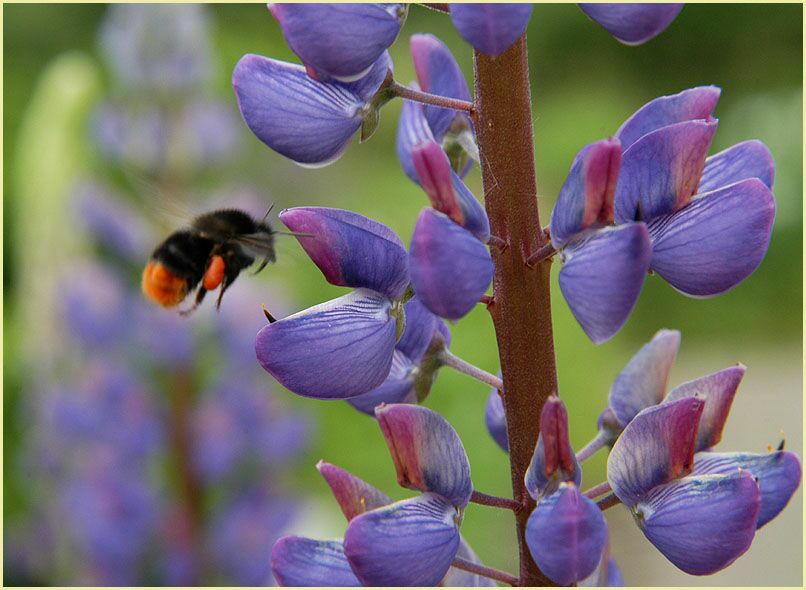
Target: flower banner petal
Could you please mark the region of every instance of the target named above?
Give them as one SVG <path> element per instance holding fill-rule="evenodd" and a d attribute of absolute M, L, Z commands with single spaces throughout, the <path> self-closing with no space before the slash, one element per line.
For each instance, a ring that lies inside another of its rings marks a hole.
<path fill-rule="evenodd" d="M 759 529 L 779 514 L 787 504 L 799 486 L 802 474 L 801 462 L 793 452 L 779 450 L 768 453 L 723 453 L 703 452 L 695 454 L 693 474 L 734 474 L 740 469 L 748 471 L 757 480 L 761 495 L 761 505 L 756 525 Z"/>
<path fill-rule="evenodd" d="M 614 336 L 627 320 L 636 303 L 649 268 L 651 249 L 646 225 L 637 223 L 614 228 L 606 228 L 595 232 L 566 249 L 567 259 L 559 274 L 560 288 L 573 314 L 589 338 L 598 345 Z"/>
<path fill-rule="evenodd" d="M 462 38 L 479 51 L 492 57 L 496 57 L 505 51 L 522 35 L 525 30 L 532 12 L 532 4 L 481 3 L 471 4 L 458 3 L 450 6 L 450 16 L 452 21 Z"/>
<path fill-rule="evenodd" d="M 551 239 L 555 248 L 560 248 L 576 234 L 596 224 L 607 224 L 613 222 L 614 193 L 618 177 L 621 159 L 621 143 L 614 137 L 586 145 L 577 155 L 572 164 L 568 175 L 562 187 L 551 215 L 550 228 Z"/>
<path fill-rule="evenodd" d="M 685 572 L 694 575 L 712 574 L 728 566 L 746 551 L 754 538 L 760 503 L 759 487 L 748 471 L 736 471 L 728 475 L 703 475 L 687 477 L 655 489 L 647 500 L 635 509 L 636 519 L 645 535 L 672 563 Z"/>
<path fill-rule="evenodd" d="M 623 151 L 628 149 L 632 144 L 643 136 L 660 128 L 686 121 L 699 120 L 708 120 L 712 115 L 721 93 L 721 88 L 714 86 L 703 86 L 685 90 L 677 94 L 659 97 L 651 101 L 642 107 L 623 123 L 616 134 L 621 142 Z"/>
<path fill-rule="evenodd" d="M 638 45 L 648 41 L 655 37 L 665 30 L 677 16 L 683 8 L 684 4 L 644 3 L 599 3 L 595 4 L 579 3 L 580 7 L 589 17 L 600 25 L 618 40 L 627 45 Z"/>
<path fill-rule="evenodd" d="M 389 314 L 390 303 L 387 298 L 373 291 L 360 289 L 349 294 L 313 307 L 265 326 L 257 333 L 255 348 L 259 363 L 286 388 L 302 396 L 324 399 L 343 399 L 364 393 L 380 385 L 388 374 L 391 366 L 396 336 L 396 320 Z"/>
<path fill-rule="evenodd" d="M 771 153 L 765 144 L 758 140 L 749 140 L 735 145 L 707 158 L 698 190 L 699 193 L 705 193 L 748 178 L 759 178 L 768 188 L 772 189 L 775 170 L 774 160 Z"/>
<path fill-rule="evenodd" d="M 414 147 L 435 139 L 426 119 L 423 105 L 415 101 L 404 99 L 398 124 L 396 139 L 396 151 L 400 162 L 405 174 L 414 182 L 419 185 L 421 184 L 418 173 L 414 166 L 412 155 Z M 419 89 L 418 85 L 412 82 L 409 87 Z"/>
<path fill-rule="evenodd" d="M 295 536 L 284 536 L 275 543 L 271 553 L 271 569 L 279 586 L 361 586 L 345 556 L 342 541 L 322 541 Z"/>
<path fill-rule="evenodd" d="M 471 311 L 490 285 L 494 269 L 489 251 L 474 235 L 452 221 L 447 216 L 432 209 L 423 209 L 415 226 L 410 249 L 410 268 L 412 285 L 416 294 L 430 311 L 445 319 L 458 320 Z"/>
<path fill-rule="evenodd" d="M 427 492 L 437 493 L 459 508 L 465 508 L 473 492 L 469 461 L 459 436 L 453 428 L 442 416 L 425 407 L 405 404 L 391 404 L 378 407 L 375 413 L 394 462 L 400 486 Z"/>
<path fill-rule="evenodd" d="M 546 401 L 541 412 L 538 441 L 529 466 L 525 475 L 525 486 L 534 499 L 538 499 L 541 495 L 551 494 L 559 483 L 571 481 L 578 486 L 581 482 L 582 473 L 570 444 L 568 430 L 568 417 L 566 408 L 559 397 L 552 395 Z"/>
<path fill-rule="evenodd" d="M 763 259 L 769 244 L 775 212 L 775 203 L 771 192 L 761 180 L 752 178 L 697 197 L 685 208 L 673 214 L 654 219 L 649 225 L 652 242 L 652 268 L 677 290 L 691 297 L 711 297 L 732 289 L 753 273 Z"/>
<path fill-rule="evenodd" d="M 664 329 L 657 332 L 651 341 L 643 346 L 630 360 L 614 381 L 609 393 L 609 405 L 622 427 L 626 426 L 641 410 L 660 403 L 666 391 L 669 375 L 680 345 L 680 332 L 676 330 L 668 330 Z"/>
<path fill-rule="evenodd" d="M 345 553 L 357 577 L 367 586 L 434 586 L 444 578 L 458 550 L 460 542 L 459 530 L 457 522 L 458 514 L 454 506 L 437 494 L 426 493 L 419 497 L 399 502 L 361 514 L 350 521 L 344 540 Z"/>
<path fill-rule="evenodd" d="M 697 428 L 704 404 L 700 399 L 689 397 L 652 407 L 642 411 L 628 424 L 614 445 L 607 461 L 607 478 L 616 496 L 629 507 L 633 507 L 655 487 L 685 475 L 692 470 Z"/>
<path fill-rule="evenodd" d="M 362 77 L 373 64 L 396 39 L 408 12 L 404 4 L 353 3 L 338 4 L 320 3 L 308 4 L 270 3 L 268 8 L 280 25 L 286 42 L 302 62 L 324 76 L 349 81 Z"/>
<path fill-rule="evenodd" d="M 617 223 L 639 220 L 647 221 L 659 216 L 676 211 L 685 206 L 696 192 L 706 159 L 717 125 L 717 120 L 697 120 L 670 125 L 643 136 L 624 152 L 615 195 L 615 218 Z"/>
<path fill-rule="evenodd" d="M 331 284 L 351 287 L 372 289 L 393 298 L 401 297 L 409 283 L 408 268 L 408 255 L 400 238 L 387 226 L 356 213 L 347 210 L 319 207 L 298 207 L 283 210 L 278 217 L 291 231 L 296 232 L 298 241 Z"/>
<path fill-rule="evenodd" d="M 607 538 L 607 527 L 601 511 L 595 502 L 584 496 L 575 485 L 564 482 L 556 492 L 541 500 L 527 521 L 525 536 L 532 556 L 541 571 L 555 583 L 564 586 L 572 585 L 590 575 L 596 568 L 604 550 Z"/>
<path fill-rule="evenodd" d="M 378 489 L 343 469 L 332 464 L 321 461 L 315 466 L 330 487 L 337 502 L 348 521 L 365 512 L 391 504 L 392 500 Z"/>
<path fill-rule="evenodd" d="M 713 447 L 721 440 L 722 432 L 738 387 L 745 373 L 746 366 L 740 364 L 682 384 L 671 391 L 664 401 L 672 401 L 686 397 L 697 397 L 704 400 L 705 404 L 699 426 L 695 451 L 701 451 Z"/>

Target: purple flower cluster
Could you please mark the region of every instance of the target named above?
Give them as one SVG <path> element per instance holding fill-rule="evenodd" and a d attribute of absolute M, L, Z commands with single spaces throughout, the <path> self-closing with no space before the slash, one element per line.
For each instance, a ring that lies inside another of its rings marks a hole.
<path fill-rule="evenodd" d="M 555 394 L 545 401 L 522 499 L 495 498 L 474 490 L 467 454 L 455 430 L 438 414 L 417 404 L 427 397 L 440 366 L 451 366 L 493 386 L 484 417 L 491 435 L 506 452 L 509 447 L 505 386 L 502 380 L 452 356 L 445 320 L 458 321 L 486 297 L 494 272 L 493 254 L 509 247 L 505 238 L 492 235 L 488 214 L 463 180 L 480 158 L 471 92 L 451 51 L 433 35 L 414 34 L 409 41 L 417 80 L 404 87 L 395 80 L 388 50 L 399 34 L 408 10 L 404 5 L 269 5 L 290 47 L 304 64 L 294 65 L 255 55 L 244 56 L 234 70 L 233 85 L 245 124 L 270 148 L 304 166 L 320 166 L 335 162 L 358 132 L 365 141 L 377 127 L 380 108 L 394 97 L 404 98 L 395 147 L 405 175 L 423 189 L 432 205 L 419 213 L 408 250 L 387 226 L 351 211 L 317 207 L 288 208 L 279 215 L 328 282 L 352 292 L 264 325 L 254 342 L 259 363 L 285 387 L 301 396 L 344 400 L 377 420 L 392 456 L 400 485 L 420 494 L 398 502 L 344 470 L 325 462 L 317 465 L 348 521 L 343 539 L 323 541 L 288 535 L 274 545 L 270 567 L 282 585 L 484 585 L 491 579 L 517 584 L 515 577 L 483 566 L 459 534 L 470 501 L 515 510 L 531 509 L 525 529 L 526 545 L 540 572 L 560 585 L 618 585 L 624 583 L 609 550 L 604 509 L 623 502 L 651 543 L 682 571 L 701 575 L 720 571 L 748 549 L 757 529 L 781 511 L 799 485 L 802 470 L 796 455 L 782 450 L 760 455 L 714 452 L 745 367 L 735 366 L 680 386 L 665 396 L 666 378 L 680 340 L 677 332 L 663 331 L 630 362 L 614 384 L 597 439 L 576 454 L 570 446 L 567 409 Z M 774 169 L 770 152 L 758 140 L 741 143 L 708 158 L 717 122 L 712 116 L 721 90 L 707 85 L 651 101 L 628 119 L 613 137 L 585 146 L 576 156 L 550 219 L 550 246 L 524 256 L 530 265 L 537 255 L 561 254 L 560 288 L 584 331 L 597 344 L 609 339 L 625 324 L 649 272 L 656 272 L 685 295 L 708 298 L 733 288 L 755 270 L 767 251 L 775 209 L 771 191 Z M 447 9 L 460 35 L 488 60 L 502 55 L 524 35 L 532 5 L 452 4 Z M 678 4 L 580 5 L 584 12 L 625 44 L 643 43 L 663 31 L 681 10 Z M 582 492 L 582 462 L 603 446 L 611 446 L 607 481 Z"/>
<path fill-rule="evenodd" d="M 294 519 L 299 506 L 282 487 L 282 477 L 290 462 L 303 451 L 309 431 L 308 420 L 285 409 L 260 380 L 251 337 L 263 321 L 259 305 L 265 292 L 246 282 L 214 321 L 188 321 L 142 300 L 139 273 L 155 242 L 154 228 L 132 208 L 123 192 L 112 190 L 100 176 L 75 187 L 71 223 L 91 254 L 61 270 L 60 293 L 63 346 L 41 352 L 55 371 L 30 384 L 32 413 L 25 464 L 35 483 L 26 546 L 16 550 L 32 553 L 24 559 L 34 565 L 33 579 L 53 584 L 130 585 L 269 584 L 272 577 L 266 557 L 275 541 Z M 217 130 L 206 109 L 196 110 L 199 91 L 209 66 L 205 12 L 198 6 L 118 6 L 112 7 L 102 29 L 102 42 L 126 95 L 115 102 L 118 113 L 126 117 L 125 141 L 146 137 L 150 132 L 139 118 L 140 92 L 171 93 L 171 111 L 188 118 L 186 128 L 157 126 L 170 144 L 201 156 L 211 146 L 198 130 L 236 135 L 237 125 Z M 143 143 L 143 153 L 180 179 L 185 171 L 181 162 L 165 158 L 160 143 Z M 225 201 L 263 215 L 266 205 L 262 194 L 256 206 L 241 202 L 244 191 L 225 191 Z M 117 143 L 120 165 L 137 167 L 140 155 Z M 271 303 L 282 310 L 281 297 Z"/>

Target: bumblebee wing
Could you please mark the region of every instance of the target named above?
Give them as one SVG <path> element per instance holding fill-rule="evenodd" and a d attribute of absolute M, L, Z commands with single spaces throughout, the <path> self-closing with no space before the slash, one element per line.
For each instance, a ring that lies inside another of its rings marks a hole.
<path fill-rule="evenodd" d="M 261 232 L 262 233 L 242 234 L 232 237 L 231 241 L 240 245 L 248 254 L 261 259 L 261 263 L 254 274 L 258 273 L 266 267 L 270 263 L 276 260 L 273 234 Z"/>
<path fill-rule="evenodd" d="M 174 230 L 179 227 L 187 226 L 199 213 L 189 205 L 187 195 L 178 195 L 178 190 L 151 180 L 129 167 L 123 166 L 122 168 L 126 181 L 143 206 L 142 209 L 151 220 L 165 231 Z"/>

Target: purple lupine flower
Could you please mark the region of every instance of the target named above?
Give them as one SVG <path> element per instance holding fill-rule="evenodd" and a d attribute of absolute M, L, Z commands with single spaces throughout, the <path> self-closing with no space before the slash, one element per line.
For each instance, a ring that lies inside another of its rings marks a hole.
<path fill-rule="evenodd" d="M 568 439 L 568 416 L 564 405 L 558 397 L 551 395 L 544 405 L 540 420 L 540 432 L 530 466 L 525 475 L 526 490 L 539 502 L 527 522 L 526 540 L 536 564 L 554 582 L 563 585 L 573 584 L 588 577 L 596 568 L 602 555 L 607 537 L 607 527 L 601 511 L 595 503 L 579 491 L 582 473 Z"/>
<path fill-rule="evenodd" d="M 428 395 L 442 364 L 438 355 L 450 345 L 450 334 L 443 321 L 430 312 L 415 296 L 404 305 L 406 324 L 404 332 L 395 347 L 390 371 L 383 383 L 375 389 L 347 400 L 350 405 L 362 412 L 372 416 L 376 407 L 383 403 L 418 403 L 423 401 Z"/>
<path fill-rule="evenodd" d="M 242 474 L 249 468 L 262 471 L 272 471 L 302 450 L 307 435 L 308 425 L 301 416 L 280 413 L 270 397 L 266 396 L 265 387 L 258 387 L 256 382 L 242 377 L 231 377 L 211 390 L 203 393 L 199 402 L 193 411 L 192 424 L 195 444 L 193 450 L 193 463 L 196 470 L 207 482 L 223 481 L 234 473 Z"/>
<path fill-rule="evenodd" d="M 532 4 L 466 4 L 458 3 L 450 6 L 450 15 L 452 21 L 462 38 L 479 51 L 495 58 L 506 50 L 524 33 L 532 11 Z"/>
<path fill-rule="evenodd" d="M 354 573 L 344 553 L 343 541 L 337 540 L 321 541 L 297 536 L 284 536 L 276 542 L 271 551 L 271 568 L 275 578 L 280 586 L 332 586 L 345 587 L 362 585 Z"/>
<path fill-rule="evenodd" d="M 218 162 L 232 156 L 235 152 L 241 137 L 238 117 L 228 103 L 210 99 L 198 99 L 187 104 L 183 110 L 177 125 L 178 144 L 184 148 L 183 160 L 198 167 Z"/>
<path fill-rule="evenodd" d="M 717 123 L 711 116 L 721 90 L 711 86 L 690 89 L 675 95 L 657 98 L 638 110 L 621 127 L 614 138 L 585 146 L 575 159 L 552 214 L 552 242 L 569 261 L 560 274 L 561 289 L 579 323 L 594 342 L 601 343 L 614 335 L 627 319 L 636 302 L 647 270 L 654 270 L 678 290 L 692 297 L 709 297 L 728 291 L 749 276 L 761 262 L 769 243 L 775 206 L 770 189 L 775 171 L 770 153 L 760 141 L 743 142 L 707 159 L 707 154 Z M 607 235 L 609 223 L 633 228 L 616 242 L 615 234 Z M 620 146 L 621 158 L 614 152 Z"/>
<path fill-rule="evenodd" d="M 345 553 L 357 577 L 366 585 L 435 585 L 444 578 L 460 546 L 459 526 L 462 512 L 472 493 L 469 462 L 461 442 L 452 427 L 436 413 L 423 407 L 404 404 L 393 404 L 376 408 L 376 415 L 392 455 L 401 485 L 421 491 L 423 495 L 368 511 L 356 516 L 350 521 L 344 540 Z"/>
<path fill-rule="evenodd" d="M 93 114 L 93 131 L 95 143 L 103 156 L 115 164 L 123 162 L 140 170 L 151 172 L 160 169 L 164 164 L 170 148 L 170 132 L 171 126 L 166 113 L 156 107 L 146 108 L 141 111 L 132 111 L 116 103 L 106 102 L 99 105 Z"/>
<path fill-rule="evenodd" d="M 391 70 L 391 60 L 385 51 L 375 62 L 365 76 L 354 82 L 318 81 L 308 76 L 304 67 L 252 54 L 242 57 L 234 69 L 232 81 L 241 114 L 248 127 L 261 141 L 277 152 L 300 164 L 316 167 L 326 165 L 338 159 L 348 147 L 351 139 L 369 117 L 377 117 L 376 107 L 371 106 L 371 101 Z"/>
<path fill-rule="evenodd" d="M 267 558 L 281 531 L 287 527 L 293 517 L 296 506 L 273 496 L 267 489 L 261 487 L 247 490 L 218 507 L 209 531 L 209 541 L 215 563 L 229 580 L 238 585 L 256 586 L 271 584 L 271 567 Z"/>
<path fill-rule="evenodd" d="M 332 78 L 344 82 L 352 82 L 363 77 L 382 54 L 394 43 L 407 16 L 408 8 L 406 4 L 293 4 L 271 3 L 268 8 L 280 25 L 284 38 L 290 47 L 308 69 L 310 74 L 320 78 Z"/>
<path fill-rule="evenodd" d="M 127 326 L 121 320 L 129 306 L 129 294 L 120 277 L 107 267 L 99 264 L 81 263 L 66 269 L 62 302 L 64 318 L 71 337 L 77 342 L 91 349 L 114 347 L 124 340 L 128 332 Z"/>
<path fill-rule="evenodd" d="M 689 574 L 704 575 L 719 571 L 734 561 L 748 549 L 754 537 L 761 504 L 759 485 L 750 470 L 738 469 L 721 474 L 690 474 L 694 463 L 698 426 L 705 403 L 696 397 L 687 397 L 643 410 L 627 426 L 615 444 L 608 459 L 608 480 L 615 494 L 630 510 L 645 536 L 676 566 Z"/>
<path fill-rule="evenodd" d="M 356 288 L 352 293 L 297 313 L 263 327 L 256 336 L 256 350 L 259 363 L 283 385 L 299 395 L 328 399 L 353 397 L 379 386 L 389 374 L 394 354 L 394 348 L 405 319 L 400 303 L 409 282 L 407 253 L 400 239 L 387 226 L 346 210 L 308 207 L 287 209 L 279 217 L 297 236 L 300 243 L 331 284 Z"/>
<path fill-rule="evenodd" d="M 157 91 L 173 92 L 200 88 L 210 77 L 212 64 L 207 15 L 200 5 L 170 5 L 148 6 L 133 4 L 122 4 L 111 7 L 101 29 L 100 40 L 104 55 L 108 60 L 118 82 L 130 91 L 135 90 L 146 92 Z"/>
<path fill-rule="evenodd" d="M 611 443 L 640 411 L 650 407 L 688 397 L 696 397 L 704 402 L 704 407 L 696 442 L 696 452 L 713 447 L 719 442 L 730 408 L 746 369 L 743 365 L 738 364 L 685 383 L 666 393 L 669 372 L 676 357 L 680 342 L 680 332 L 673 330 L 660 330 L 651 341 L 642 347 L 618 375 L 609 393 L 609 405 L 600 418 L 600 427 Z"/>
<path fill-rule="evenodd" d="M 600 25 L 618 40 L 627 45 L 638 45 L 650 40 L 665 30 L 677 16 L 683 8 L 684 4 L 640 3 L 626 3 L 622 4 L 602 3 L 592 4 L 580 3 L 579 5 L 583 12 Z"/>
<path fill-rule="evenodd" d="M 130 207 L 126 205 L 108 188 L 95 181 L 85 181 L 76 186 L 73 194 L 77 223 L 91 235 L 95 242 L 125 260 L 140 262 L 153 246 L 154 240 L 151 229 L 146 225 L 141 217 Z"/>
<path fill-rule="evenodd" d="M 623 587 L 625 584 L 622 573 L 615 560 L 610 554 L 609 545 L 609 540 L 606 544 L 599 563 L 593 573 L 588 577 L 578 583 L 578 586 L 592 587 Z"/>

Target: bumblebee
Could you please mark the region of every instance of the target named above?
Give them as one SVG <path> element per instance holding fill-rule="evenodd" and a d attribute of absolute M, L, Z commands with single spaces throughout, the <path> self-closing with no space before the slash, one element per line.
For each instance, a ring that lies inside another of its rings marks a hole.
<path fill-rule="evenodd" d="M 207 292 L 220 287 L 216 308 L 220 307 L 223 294 L 243 270 L 252 265 L 258 259 L 262 260 L 255 274 L 261 271 L 268 264 L 275 261 L 274 231 L 266 221 L 268 214 L 260 221 L 238 209 L 223 209 L 210 212 L 196 217 L 187 229 L 176 231 L 157 246 L 145 267 L 142 276 L 142 291 L 149 300 L 166 308 L 176 307 L 198 284 L 198 289 L 193 306 L 180 312 L 183 316 L 191 313 L 203 300 Z"/>

